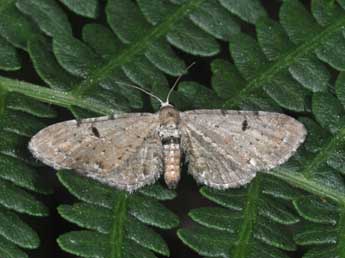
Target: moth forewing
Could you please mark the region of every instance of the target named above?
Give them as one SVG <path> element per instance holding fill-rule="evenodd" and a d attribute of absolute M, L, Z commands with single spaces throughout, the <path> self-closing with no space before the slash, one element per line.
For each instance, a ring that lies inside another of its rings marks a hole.
<path fill-rule="evenodd" d="M 266 170 L 273 168 L 287 161 L 293 154 L 304 140 L 306 136 L 306 131 L 303 124 L 292 118 L 283 114 L 266 112 L 239 111 L 221 110 L 194 110 L 180 113 L 181 121 L 182 145 L 189 161 L 189 171 L 196 180 L 201 183 L 219 189 L 226 189 L 232 187 L 238 187 L 247 183 L 254 177 L 257 171 Z"/>
<path fill-rule="evenodd" d="M 79 121 L 73 120 L 52 125 L 42 130 L 33 137 L 29 144 L 29 148 L 35 157 L 44 163 L 57 169 L 72 169 L 81 174 L 117 188 L 132 191 L 144 185 L 153 183 L 159 177 L 162 172 L 163 167 L 162 158 L 162 145 L 156 131 L 159 126 L 158 114 L 140 113 L 133 113 L 110 117 L 92 118 Z"/>
<path fill-rule="evenodd" d="M 73 120 L 52 125 L 42 130 L 31 139 L 29 147 L 34 156 L 44 163 L 57 169 L 72 169 L 84 176 L 90 177 L 108 185 L 131 192 L 145 185 L 153 183 L 163 172 L 166 184 L 171 188 L 175 187 L 180 179 L 180 165 L 182 152 L 186 154 L 189 165 L 188 170 L 198 182 L 215 188 L 222 189 L 244 185 L 254 178 L 257 171 L 270 169 L 283 163 L 291 156 L 305 139 L 306 131 L 301 123 L 290 117 L 282 114 L 265 112 L 213 110 L 196 110 L 179 113 L 172 105 L 162 102 L 161 110 L 157 114 L 141 113 L 125 114 L 109 117 L 86 119 L 79 122 Z"/>

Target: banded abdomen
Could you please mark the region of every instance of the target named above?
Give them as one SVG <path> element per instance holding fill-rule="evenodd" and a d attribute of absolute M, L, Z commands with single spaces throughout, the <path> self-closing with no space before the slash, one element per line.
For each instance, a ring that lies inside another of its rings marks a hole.
<path fill-rule="evenodd" d="M 163 106 L 160 111 L 160 122 L 159 135 L 161 139 L 163 146 L 164 175 L 165 182 L 169 188 L 175 188 L 178 183 L 180 179 L 180 164 L 181 160 L 180 137 L 180 132 L 178 127 L 179 119 L 179 112 L 175 110 L 172 106 L 168 105 L 169 106 Z"/>
<path fill-rule="evenodd" d="M 178 183 L 180 179 L 180 172 L 181 154 L 180 145 L 176 138 L 171 138 L 170 142 L 163 143 L 164 165 L 164 179 L 169 188 L 175 188 Z"/>

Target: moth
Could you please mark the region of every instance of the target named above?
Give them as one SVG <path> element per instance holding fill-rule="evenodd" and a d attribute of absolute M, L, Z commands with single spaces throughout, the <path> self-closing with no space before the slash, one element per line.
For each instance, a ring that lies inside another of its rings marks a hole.
<path fill-rule="evenodd" d="M 162 102 L 158 113 L 127 113 L 81 120 L 72 120 L 51 125 L 43 129 L 33 136 L 29 144 L 29 148 L 33 155 L 44 163 L 56 169 L 71 169 L 83 175 L 119 189 L 131 192 L 139 188 L 154 183 L 163 173 L 165 182 L 169 188 L 175 188 L 180 179 L 182 155 L 188 164 L 188 171 L 198 183 L 217 189 L 235 188 L 248 183 L 255 177 L 256 172 L 271 169 L 287 161 L 304 141 L 307 133 L 302 123 L 284 114 L 258 111 L 208 110 L 196 110 L 180 112 L 169 103 L 169 96 L 175 84 L 169 93 L 165 102 L 152 94 L 140 89 Z"/>

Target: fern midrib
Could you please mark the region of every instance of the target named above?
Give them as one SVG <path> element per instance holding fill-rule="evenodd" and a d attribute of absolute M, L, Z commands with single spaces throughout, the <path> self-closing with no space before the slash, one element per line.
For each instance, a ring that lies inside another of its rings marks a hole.
<path fill-rule="evenodd" d="M 273 176 L 283 180 L 291 185 L 304 190 L 308 192 L 312 193 L 318 196 L 324 197 L 328 197 L 336 202 L 341 204 L 345 204 L 345 196 L 339 192 L 332 189 L 328 187 L 324 187 L 324 186 L 311 180 L 306 179 L 303 175 L 300 175 L 295 173 L 291 173 L 291 172 L 292 171 L 279 169 L 279 173 L 278 171 L 271 171 L 265 172 L 272 175 L 274 175 Z"/>
<path fill-rule="evenodd" d="M 226 108 L 234 108 L 246 97 L 255 90 L 262 87 L 268 82 L 276 75 L 283 70 L 288 68 L 297 59 L 306 55 L 317 48 L 333 34 L 338 32 L 344 27 L 345 23 L 345 16 L 337 22 L 333 24 L 328 26 L 321 32 L 315 36 L 306 39 L 304 43 L 289 52 L 281 57 L 278 61 L 273 63 L 264 71 L 254 79 L 250 80 L 245 87 L 232 97 L 225 101 L 223 106 Z"/>
<path fill-rule="evenodd" d="M 257 177 L 249 186 L 245 209 L 244 210 L 244 217 L 241 226 L 237 243 L 233 249 L 232 255 L 229 257 L 238 258 L 247 258 L 248 246 L 251 236 L 253 232 L 253 228 L 256 222 L 257 199 L 259 194 L 261 177 Z"/>
<path fill-rule="evenodd" d="M 109 242 L 110 250 L 110 254 L 109 258 L 124 258 L 123 253 L 124 231 L 125 222 L 127 214 L 127 194 L 122 192 L 116 192 L 116 196 L 113 198 L 117 198 L 114 201 L 114 206 L 112 210 L 113 214 L 112 219 L 113 219 L 112 228 L 110 234 Z"/>
<path fill-rule="evenodd" d="M 75 86 L 71 93 L 75 96 L 82 96 L 98 83 L 102 79 L 112 72 L 115 68 L 125 64 L 131 60 L 131 58 L 137 55 L 147 49 L 151 42 L 157 41 L 161 36 L 166 35 L 177 22 L 182 19 L 192 11 L 196 8 L 200 6 L 205 0 L 191 0 L 184 4 L 180 6 L 174 13 L 169 16 L 161 23 L 157 26 L 153 27 L 153 29 L 142 38 L 138 40 L 124 49 L 118 54 L 111 59 L 106 65 L 95 71 L 86 79 L 79 84 Z"/>
<path fill-rule="evenodd" d="M 94 102 L 89 99 L 77 98 L 68 92 L 61 91 L 47 88 L 43 86 L 40 86 L 29 83 L 0 76 L 0 91 L 15 92 L 19 93 L 32 98 L 46 103 L 53 104 L 64 107 L 69 108 L 72 106 L 76 106 L 101 114 L 112 114 L 116 111 L 111 109 L 103 103 L 99 102 Z"/>

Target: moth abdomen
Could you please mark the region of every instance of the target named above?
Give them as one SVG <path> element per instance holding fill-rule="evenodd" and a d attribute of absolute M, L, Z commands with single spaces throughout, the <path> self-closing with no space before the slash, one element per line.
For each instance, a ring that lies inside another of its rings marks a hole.
<path fill-rule="evenodd" d="M 165 146 L 163 145 L 178 144 L 179 146 L 180 142 L 180 138 L 178 135 L 178 137 L 170 136 L 172 137 L 166 137 L 161 139 L 162 145 Z"/>
<path fill-rule="evenodd" d="M 181 152 L 180 147 L 179 140 L 172 138 L 171 137 L 171 141 L 164 144 L 163 143 L 163 147 L 164 175 L 164 179 L 166 183 L 169 188 L 175 188 L 177 185 L 180 179 L 180 172 Z"/>
<path fill-rule="evenodd" d="M 180 179 L 180 170 L 181 154 L 180 145 L 181 133 L 179 127 L 178 128 L 180 117 L 179 112 L 172 107 L 173 106 L 168 105 L 161 108 L 159 115 L 160 125 L 158 133 L 162 143 L 163 147 L 164 176 L 165 182 L 169 188 L 175 188 L 178 183 Z"/>

